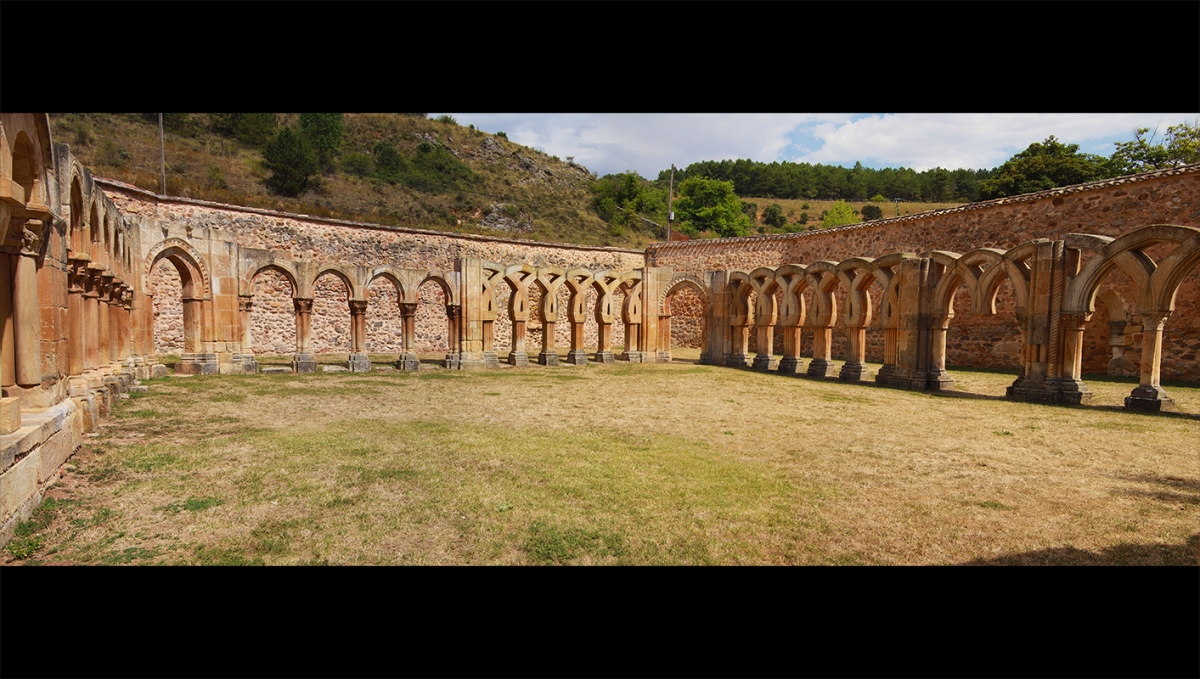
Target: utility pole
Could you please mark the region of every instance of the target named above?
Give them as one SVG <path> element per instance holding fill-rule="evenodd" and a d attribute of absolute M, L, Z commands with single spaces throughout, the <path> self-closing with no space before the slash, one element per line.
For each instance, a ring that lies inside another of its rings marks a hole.
<path fill-rule="evenodd" d="M 673 195 L 673 183 L 675 167 L 672 163 L 671 170 L 668 198 L 668 221 L 666 239 L 669 243 L 671 239 L 671 226 L 674 216 L 671 208 Z"/>
<path fill-rule="evenodd" d="M 165 166 L 165 146 L 163 132 L 163 114 L 159 113 L 160 148 L 160 158 L 161 162 L 160 169 L 160 195 L 166 195 Z"/>

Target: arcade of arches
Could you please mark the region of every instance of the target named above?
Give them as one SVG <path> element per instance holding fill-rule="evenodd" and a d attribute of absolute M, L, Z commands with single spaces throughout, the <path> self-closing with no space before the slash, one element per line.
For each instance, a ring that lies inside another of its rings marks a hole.
<path fill-rule="evenodd" d="M 392 355 L 396 370 L 420 369 L 419 353 L 440 352 L 444 368 L 671 361 L 671 346 L 699 346 L 703 363 L 913 389 L 949 389 L 954 381 L 946 366 L 1004 367 L 1017 374 L 1007 396 L 1022 401 L 1088 404 L 1087 372 L 1136 375 L 1140 382 L 1125 401 L 1129 409 L 1160 411 L 1174 408 L 1162 378 L 1200 381 L 1200 165 L 849 227 L 785 236 L 666 243 L 638 251 L 542 243 L 361 224 L 162 196 L 91 176 L 63 144 L 52 143 L 45 114 L 0 114 L 0 386 L 0 543 L 8 540 L 17 521 L 28 516 L 84 436 L 139 379 L 167 374 L 160 356 L 178 355 L 177 372 L 204 374 L 258 373 L 257 354 L 289 354 L 295 372 L 315 371 L 319 352 L 343 353 L 350 371 L 372 370 L 368 353 Z"/>

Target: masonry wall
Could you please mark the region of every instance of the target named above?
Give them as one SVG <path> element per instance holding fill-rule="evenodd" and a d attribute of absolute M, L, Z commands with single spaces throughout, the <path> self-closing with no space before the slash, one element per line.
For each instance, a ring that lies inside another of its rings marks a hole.
<path fill-rule="evenodd" d="M 143 217 L 142 258 L 167 234 L 198 244 L 206 240 L 230 241 L 246 247 L 279 251 L 287 259 L 346 264 L 389 265 L 406 268 L 452 271 L 460 257 L 474 257 L 504 264 L 528 263 L 538 266 L 628 271 L 644 267 L 644 255 L 639 251 L 527 242 L 350 223 L 181 199 L 162 198 L 127 185 L 105 181 L 102 188 L 123 213 Z M 255 353 L 292 353 L 295 349 L 295 331 L 287 280 L 266 271 L 256 279 L 251 331 Z M 346 353 L 349 349 L 349 315 L 347 290 L 335 277 L 323 276 L 315 286 L 312 322 L 315 353 Z M 398 353 L 401 345 L 400 316 L 395 287 L 379 278 L 367 289 L 367 351 L 371 353 Z M 432 281 L 419 288 L 415 349 L 420 352 L 447 351 L 448 334 L 444 292 Z M 174 348 L 183 312 L 173 312 L 179 301 L 164 301 L 156 293 L 156 347 Z M 497 306 L 501 312 L 493 328 L 497 351 L 508 351 L 512 326 L 507 314 L 509 287 L 502 283 L 497 290 Z M 526 345 L 531 352 L 541 347 L 542 322 L 535 303 L 541 296 L 532 289 Z M 569 322 L 556 323 L 556 347 L 569 347 Z M 591 317 L 586 326 L 586 342 L 593 347 L 597 342 L 597 326 Z M 613 345 L 623 342 L 623 328 L 614 323 Z M 595 293 L 588 293 L 589 317 L 594 307 Z M 161 288 L 162 295 L 178 296 L 173 289 Z"/>
<path fill-rule="evenodd" d="M 854 256 L 878 257 L 898 251 L 921 253 L 936 249 L 965 253 L 980 246 L 1007 250 L 1036 238 L 1056 239 L 1073 232 L 1115 237 L 1152 224 L 1200 226 L 1200 166 L 1073 187 L 847 227 L 787 235 L 655 244 L 646 250 L 649 266 L 672 266 L 678 271 L 697 273 L 719 269 L 751 270 L 760 266 L 775 267 L 788 263 L 807 264 L 821 260 L 841 261 Z M 1019 366 L 1020 340 L 1011 293 L 1001 290 L 995 317 L 971 317 L 964 287 L 956 299 L 956 315 L 947 333 L 947 365 L 972 366 L 1015 370 Z M 1176 310 L 1164 328 L 1162 378 L 1200 381 L 1200 267 L 1185 279 L 1176 298 Z M 1092 372 L 1106 372 L 1111 358 L 1108 334 L 1109 311 L 1099 304 L 1086 332 L 1085 365 Z M 1129 329 L 1124 374 L 1137 374 L 1141 336 L 1140 319 L 1133 315 Z M 1136 303 L 1129 280 L 1117 270 L 1106 282 L 1133 311 Z M 868 329 L 867 360 L 882 361 L 882 330 Z M 835 358 L 845 357 L 844 335 L 835 329 Z M 803 351 L 811 356 L 811 337 L 805 336 Z M 872 296 L 878 310 L 879 286 L 873 286 Z"/>

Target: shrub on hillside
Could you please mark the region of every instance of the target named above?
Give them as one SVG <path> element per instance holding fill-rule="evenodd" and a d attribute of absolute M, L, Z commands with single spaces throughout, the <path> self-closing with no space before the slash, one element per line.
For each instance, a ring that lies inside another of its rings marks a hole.
<path fill-rule="evenodd" d="M 446 114 L 442 114 L 437 117 L 435 121 L 447 124 L 457 125 L 457 121 L 452 115 Z"/>
<path fill-rule="evenodd" d="M 233 135 L 240 141 L 252 147 L 261 147 L 275 138 L 278 126 L 277 118 L 275 113 L 245 113 L 241 114 L 234 114 L 235 118 L 232 125 Z"/>
<path fill-rule="evenodd" d="M 769 226 L 780 228 L 787 224 L 787 220 L 782 208 L 779 204 L 773 203 L 763 209 L 762 218 L 763 222 Z"/>
<path fill-rule="evenodd" d="M 875 220 L 880 219 L 884 216 L 882 210 L 879 206 L 870 204 L 862 206 L 861 213 L 864 220 Z"/>
<path fill-rule="evenodd" d="M 832 205 L 829 209 L 823 212 L 821 227 L 828 228 L 850 224 L 859 223 L 861 220 L 857 212 L 845 201 L 839 200 Z"/>
<path fill-rule="evenodd" d="M 306 136 L 285 127 L 264 147 L 262 152 L 265 166 L 273 173 L 266 181 L 267 186 L 274 192 L 286 196 L 297 196 L 304 192 L 308 185 L 310 178 L 318 172 L 317 156 Z"/>
<path fill-rule="evenodd" d="M 371 174 L 374 170 L 374 163 L 372 157 L 367 154 L 356 152 L 343 153 L 340 159 L 340 164 L 343 171 L 356 176 L 363 177 Z"/>
<path fill-rule="evenodd" d="M 332 161 L 333 156 L 337 154 L 342 145 L 343 129 L 343 113 L 304 113 L 299 116 L 299 129 L 307 138 L 317 154 L 319 163 L 324 167 L 329 167 Z"/>
<path fill-rule="evenodd" d="M 756 221 L 757 217 L 757 204 L 752 202 L 742 201 L 740 202 L 743 211 L 752 222 Z"/>
<path fill-rule="evenodd" d="M 881 194 L 876 194 L 870 198 L 870 202 L 887 202 L 887 199 Z"/>

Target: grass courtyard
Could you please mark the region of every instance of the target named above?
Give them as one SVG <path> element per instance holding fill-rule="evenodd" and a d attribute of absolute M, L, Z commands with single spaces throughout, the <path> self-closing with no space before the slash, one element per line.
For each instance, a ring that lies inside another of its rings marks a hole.
<path fill-rule="evenodd" d="M 1000 399 L 1012 375 L 953 370 L 960 393 L 935 395 L 675 362 L 671 364 L 506 368 L 482 372 L 430 371 L 166 378 L 146 381 L 150 392 L 121 401 L 70 462 L 68 472 L 1 557 L 12 564 L 1197 564 L 1200 548 L 1200 387 L 1167 386 L 1184 414 L 1151 416 L 1116 409 L 1135 382 L 1088 378 L 1100 407 L 1079 408 L 1013 403 Z"/>

